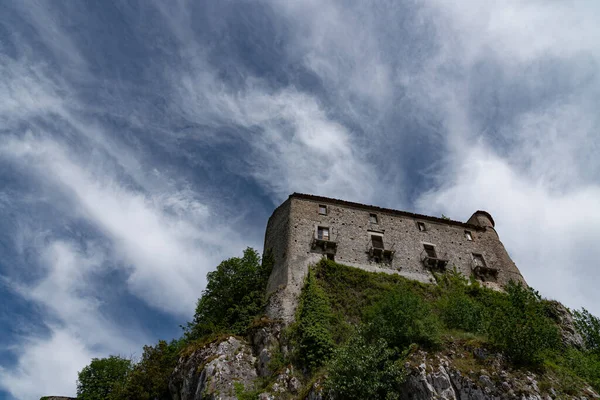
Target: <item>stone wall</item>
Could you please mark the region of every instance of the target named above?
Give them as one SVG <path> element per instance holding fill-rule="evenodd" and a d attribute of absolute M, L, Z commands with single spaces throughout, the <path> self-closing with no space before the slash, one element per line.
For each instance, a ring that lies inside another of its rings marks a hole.
<path fill-rule="evenodd" d="M 498 270 L 496 275 L 481 275 L 483 283 L 488 286 L 498 288 L 512 280 L 526 282 L 504 248 L 494 228 L 494 221 L 488 213 L 479 211 L 466 223 L 308 195 L 293 194 L 275 211 L 268 224 L 265 239 L 265 250 L 272 249 L 276 264 L 269 283 L 269 292 L 278 292 L 275 296 L 281 309 L 271 311 L 271 316 L 292 320 L 296 302 L 309 266 L 327 255 L 333 256 L 336 262 L 375 272 L 397 273 L 411 279 L 427 282 L 434 282 L 433 271 L 422 262 L 424 245 L 433 245 L 438 258 L 448 259 L 447 269 L 455 268 L 466 276 L 472 276 L 474 267 L 473 254 L 481 254 L 486 266 Z M 390 261 L 383 257 L 376 258 L 370 250 L 372 246 L 371 234 L 381 236 L 386 249 L 393 251 L 393 256 Z M 329 228 L 330 240 L 338 245 L 334 253 L 313 242 L 318 227 Z M 319 205 L 326 206 L 328 212 L 324 215 L 319 213 Z M 425 231 L 419 230 L 419 223 L 424 225 Z M 376 217 L 376 223 L 370 218 L 373 213 Z M 466 230 L 473 239 L 467 240 Z"/>

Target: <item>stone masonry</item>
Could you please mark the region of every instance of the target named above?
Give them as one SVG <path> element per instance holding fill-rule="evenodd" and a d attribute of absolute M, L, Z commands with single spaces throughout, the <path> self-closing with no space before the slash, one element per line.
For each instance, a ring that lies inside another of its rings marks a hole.
<path fill-rule="evenodd" d="M 524 279 L 501 242 L 494 228 L 494 221 L 490 214 L 484 211 L 476 211 L 466 223 L 457 221 L 311 195 L 294 193 L 274 211 L 267 224 L 264 249 L 272 252 L 274 259 L 274 268 L 269 280 L 268 290 L 272 295 L 268 312 L 270 317 L 282 319 L 287 322 L 292 322 L 300 291 L 309 266 L 326 257 L 343 264 L 374 272 L 396 273 L 425 283 L 434 282 L 433 272 L 443 272 L 455 268 L 467 277 L 473 276 L 487 286 L 499 289 L 511 280 L 524 283 Z"/>

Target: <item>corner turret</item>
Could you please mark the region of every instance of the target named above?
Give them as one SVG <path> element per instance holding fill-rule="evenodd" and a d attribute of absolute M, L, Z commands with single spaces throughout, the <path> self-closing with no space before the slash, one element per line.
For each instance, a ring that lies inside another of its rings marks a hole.
<path fill-rule="evenodd" d="M 478 210 L 470 217 L 467 223 L 470 224 L 486 228 L 488 227 L 493 228 L 495 227 L 495 223 L 491 215 L 487 212 L 482 210 Z"/>

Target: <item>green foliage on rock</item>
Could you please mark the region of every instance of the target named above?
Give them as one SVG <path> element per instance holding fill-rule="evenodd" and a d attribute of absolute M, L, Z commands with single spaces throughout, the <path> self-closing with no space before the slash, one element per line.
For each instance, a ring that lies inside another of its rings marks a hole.
<path fill-rule="evenodd" d="M 113 400 L 171 400 L 168 385 L 168 381 L 177 361 L 182 342 L 180 341 L 173 341 L 170 343 L 160 340 L 156 346 L 144 346 L 142 356 L 138 363 L 134 365 L 122 387 L 113 395 Z"/>
<path fill-rule="evenodd" d="M 216 270 L 207 274 L 207 284 L 202 296 L 198 301 L 193 321 L 186 328 L 185 337 L 189 340 L 194 340 L 210 334 L 225 332 L 235 334 L 240 334 L 244 333 L 254 318 L 263 312 L 266 301 L 266 285 L 272 269 L 272 258 L 268 257 L 261 261 L 259 254 L 253 249 L 247 248 L 241 258 L 235 257 L 226 260 L 220 263 Z"/>
<path fill-rule="evenodd" d="M 110 356 L 106 358 L 93 358 L 90 364 L 82 369 L 78 374 L 77 389 L 77 398 L 84 400 L 111 400 L 115 399 L 118 393 L 121 393 L 123 387 L 132 368 L 132 364 L 130 360 L 117 356 Z"/>
<path fill-rule="evenodd" d="M 477 334 L 486 332 L 487 310 L 484 302 L 481 301 L 481 287 L 477 284 L 471 285 L 467 279 L 455 270 L 453 270 L 442 276 L 438 276 L 438 284 L 442 290 L 442 294 L 435 306 L 439 311 L 440 318 L 447 327 L 451 329 L 458 329 Z"/>
<path fill-rule="evenodd" d="M 385 294 L 383 298 L 365 311 L 366 334 L 374 340 L 378 338 L 384 339 L 389 345 L 399 349 L 403 349 L 414 343 L 430 348 L 436 348 L 441 344 L 440 336 L 441 326 L 438 316 L 432 313 L 432 308 L 420 297 L 410 291 L 400 290 L 394 290 Z"/>
<path fill-rule="evenodd" d="M 394 349 L 390 348 L 389 344 L 382 338 L 370 342 L 362 332 L 358 332 L 347 343 L 336 350 L 328 368 L 328 378 L 325 384 L 326 389 L 332 398 L 355 400 L 370 399 L 399 399 L 401 386 L 405 378 L 405 372 L 402 364 L 403 360 Z"/>
<path fill-rule="evenodd" d="M 544 352 L 558 348 L 559 341 L 559 332 L 554 322 L 546 315 L 547 311 L 539 293 L 531 288 L 527 288 L 520 284 L 515 284 L 511 282 L 506 288 L 507 293 L 503 302 L 496 307 L 490 322 L 488 333 L 491 343 L 495 345 L 517 365 L 539 365 L 543 360 Z"/>
<path fill-rule="evenodd" d="M 260 391 L 258 390 L 248 390 L 247 391 L 242 382 L 234 382 L 233 384 L 236 397 L 238 400 L 258 400 L 259 398 Z"/>
<path fill-rule="evenodd" d="M 333 350 L 334 344 L 331 332 L 330 320 L 332 316 L 328 299 L 325 293 L 318 283 L 313 274 L 309 273 L 300 297 L 295 326 L 297 344 L 298 359 L 303 366 L 311 369 L 315 369 L 328 360 Z"/>
<path fill-rule="evenodd" d="M 590 313 L 584 307 L 579 311 L 577 310 L 573 312 L 575 325 L 582 336 L 587 350 L 593 353 L 600 355 L 600 319 Z"/>

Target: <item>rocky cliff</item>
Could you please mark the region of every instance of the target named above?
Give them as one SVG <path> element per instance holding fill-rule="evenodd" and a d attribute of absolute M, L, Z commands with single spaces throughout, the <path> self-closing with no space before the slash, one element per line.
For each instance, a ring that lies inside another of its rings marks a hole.
<path fill-rule="evenodd" d="M 231 336 L 203 347 L 180 359 L 170 381 L 171 394 L 174 400 L 209 400 L 258 399 L 262 400 L 291 399 L 321 400 L 335 397 L 327 396 L 319 380 L 304 381 L 301 373 L 288 364 L 275 371 L 270 370 L 271 361 L 281 345 L 281 324 L 272 324 L 254 330 L 250 336 L 244 339 Z M 600 397 L 591 387 L 568 388 L 562 377 L 546 373 L 539 373 L 512 368 L 500 354 L 491 352 L 475 341 L 455 337 L 438 352 L 428 352 L 416 349 L 408 357 L 405 366 L 407 376 L 399 395 L 399 399 L 414 400 L 494 400 L 505 399 L 542 400 L 559 398 L 564 399 L 596 399 Z M 566 330 L 571 329 L 567 321 Z"/>

